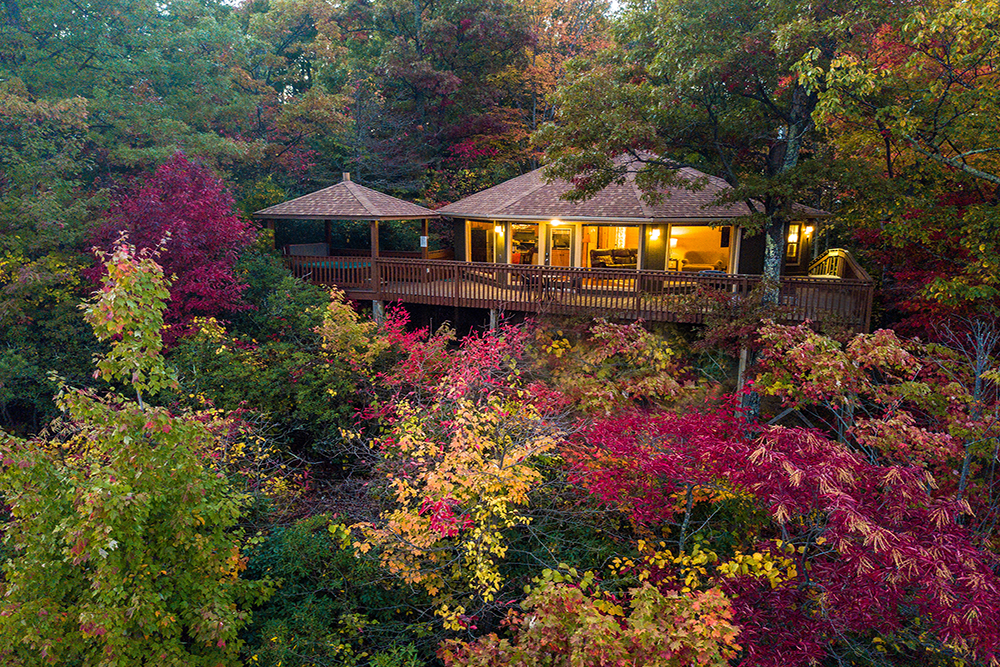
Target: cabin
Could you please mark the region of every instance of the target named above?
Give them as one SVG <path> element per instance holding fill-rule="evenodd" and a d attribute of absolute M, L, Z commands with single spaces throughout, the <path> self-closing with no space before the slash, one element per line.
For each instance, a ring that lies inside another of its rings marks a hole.
<path fill-rule="evenodd" d="M 337 185 L 255 213 L 270 226 L 283 219 L 324 221 L 327 243 L 290 245 L 282 249 L 291 268 L 302 279 L 343 288 L 351 299 L 372 301 L 377 315 L 387 301 L 490 310 L 492 323 L 505 312 L 578 314 L 619 318 L 699 323 L 714 310 L 748 297 L 761 282 L 764 250 L 763 234 L 749 235 L 738 223 L 750 212 L 745 203 L 719 205 L 715 201 L 721 190 L 730 187 L 722 180 L 687 168 L 678 177 L 691 185 L 665 189 L 652 201 L 642 195 L 631 173 L 584 202 L 569 202 L 563 197 L 572 186 L 563 180 L 548 181 L 538 169 L 433 211 L 353 183 L 348 176 Z M 796 205 L 786 236 L 777 317 L 784 321 L 825 321 L 857 331 L 868 331 L 873 293 L 872 280 L 845 250 L 819 248 L 819 231 L 828 213 Z M 419 247 L 406 252 L 379 253 L 379 222 L 389 220 L 420 221 Z M 330 226 L 344 220 L 367 220 L 370 224 L 370 247 L 364 251 L 330 248 Z M 450 222 L 454 233 L 453 249 L 432 253 L 428 248 L 428 221 L 439 216 Z"/>

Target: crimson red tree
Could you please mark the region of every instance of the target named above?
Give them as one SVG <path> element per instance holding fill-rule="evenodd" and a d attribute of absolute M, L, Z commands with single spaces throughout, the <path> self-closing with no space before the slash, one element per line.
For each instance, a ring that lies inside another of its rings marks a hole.
<path fill-rule="evenodd" d="M 238 254 L 256 239 L 256 231 L 236 214 L 233 199 L 227 188 L 207 167 L 190 161 L 181 153 L 177 153 L 151 175 L 133 180 L 124 186 L 92 239 L 94 247 L 107 249 L 124 232 L 137 248 L 162 248 L 158 260 L 167 275 L 173 275 L 170 300 L 165 318 L 170 325 L 183 325 L 196 316 L 215 316 L 247 309 L 248 305 L 241 298 L 246 286 L 233 272 Z M 103 274 L 98 268 L 91 277 L 97 279 Z"/>

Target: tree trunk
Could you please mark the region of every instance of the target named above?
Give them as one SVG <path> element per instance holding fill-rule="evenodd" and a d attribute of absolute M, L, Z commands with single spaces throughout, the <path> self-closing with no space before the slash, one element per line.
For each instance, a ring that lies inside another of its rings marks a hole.
<path fill-rule="evenodd" d="M 764 283 L 763 303 L 770 305 L 777 304 L 779 300 L 780 280 L 783 258 L 786 223 L 783 211 L 777 210 L 769 213 L 769 222 L 765 232 L 765 249 L 762 275 Z"/>

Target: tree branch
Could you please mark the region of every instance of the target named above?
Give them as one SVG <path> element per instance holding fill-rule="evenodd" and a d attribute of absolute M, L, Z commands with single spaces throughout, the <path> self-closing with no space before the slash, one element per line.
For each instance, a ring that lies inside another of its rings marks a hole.
<path fill-rule="evenodd" d="M 975 168 L 954 157 L 947 157 L 939 153 L 930 151 L 923 147 L 920 141 L 904 133 L 903 138 L 912 146 L 914 150 L 928 158 L 950 166 L 972 176 L 1000 186 L 1000 176 L 995 175 Z M 989 149 L 992 150 L 1000 150 L 1000 149 Z"/>

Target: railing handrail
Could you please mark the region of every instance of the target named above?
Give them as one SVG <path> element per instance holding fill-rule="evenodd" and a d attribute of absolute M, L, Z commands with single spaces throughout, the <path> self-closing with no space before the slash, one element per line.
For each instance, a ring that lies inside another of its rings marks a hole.
<path fill-rule="evenodd" d="M 540 273 L 575 275 L 612 275 L 616 277 L 625 278 L 637 276 L 714 283 L 746 281 L 759 282 L 763 276 L 752 274 L 685 272 L 680 271 L 649 269 L 624 269 L 577 267 L 565 267 L 531 264 L 509 264 L 447 260 L 380 257 L 373 261 L 388 265 L 442 267 L 465 267 L 486 271 L 502 269 L 510 273 Z M 782 276 L 780 282 L 804 283 L 812 281 L 825 284 L 863 284 L 873 282 L 859 265 L 858 270 L 865 278 L 848 279 L 832 278 L 824 276 Z M 330 256 L 288 255 L 285 259 L 302 262 L 372 262 L 371 256 L 356 255 Z"/>
<path fill-rule="evenodd" d="M 734 298 L 747 295 L 765 279 L 758 275 L 652 270 L 618 269 L 468 262 L 445 260 L 348 256 L 286 256 L 295 276 L 320 284 L 339 286 L 355 298 L 461 307 L 506 309 L 530 312 L 573 313 L 613 313 L 617 316 L 697 323 L 719 308 L 728 307 Z M 856 330 L 868 330 L 874 284 L 869 280 L 818 276 L 782 277 L 779 284 L 779 306 L 786 321 L 827 320 L 839 321 Z"/>
<path fill-rule="evenodd" d="M 865 282 L 873 282 L 871 277 L 847 249 L 840 248 L 832 248 L 827 250 L 809 266 L 808 273 L 812 276 L 816 272 L 822 269 L 821 275 L 835 275 L 840 278 L 844 278 L 845 268 L 849 268 L 852 274 L 859 277 L 856 279 Z M 831 263 L 836 267 L 834 271 L 827 270 Z"/>

